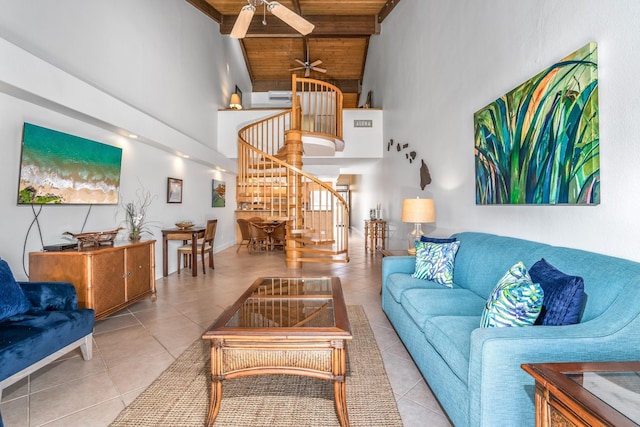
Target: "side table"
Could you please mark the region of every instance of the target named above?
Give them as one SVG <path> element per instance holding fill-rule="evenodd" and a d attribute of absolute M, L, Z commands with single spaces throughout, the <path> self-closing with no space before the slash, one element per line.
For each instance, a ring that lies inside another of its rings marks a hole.
<path fill-rule="evenodd" d="M 536 426 L 614 426 L 619 427 L 640 425 L 640 361 L 638 362 L 600 362 L 523 364 L 522 368 L 534 378 L 536 383 L 535 400 L 535 408 Z"/>
<path fill-rule="evenodd" d="M 379 219 L 373 219 L 369 220 L 365 220 L 364 228 L 365 250 L 373 253 L 376 249 L 385 249 L 386 233 L 387 222 Z"/>

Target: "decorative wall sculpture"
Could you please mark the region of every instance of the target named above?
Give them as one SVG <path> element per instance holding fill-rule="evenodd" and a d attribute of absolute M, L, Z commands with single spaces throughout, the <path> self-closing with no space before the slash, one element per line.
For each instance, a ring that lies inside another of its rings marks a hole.
<path fill-rule="evenodd" d="M 423 159 L 421 159 L 420 176 L 420 186 L 423 191 L 427 184 L 431 184 L 431 178 L 430 173 L 426 164 Z M 391 147 L 395 144 L 397 152 L 408 149 L 410 143 L 399 144 L 401 143 L 394 143 L 394 139 L 390 139 L 387 145 L 387 151 L 390 151 Z M 416 158 L 417 154 L 415 150 L 409 152 L 405 152 L 405 157 L 411 164 Z"/>
<path fill-rule="evenodd" d="M 600 204 L 599 135 L 597 59 L 597 44 L 592 42 L 563 59 L 474 114 L 475 135 L 476 204 Z"/>

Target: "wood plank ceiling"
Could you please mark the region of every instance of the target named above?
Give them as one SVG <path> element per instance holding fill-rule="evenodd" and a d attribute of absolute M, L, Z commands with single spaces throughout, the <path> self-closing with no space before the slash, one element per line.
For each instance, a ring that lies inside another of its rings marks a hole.
<path fill-rule="evenodd" d="M 370 35 L 379 34 L 380 24 L 400 0 L 281 0 L 279 3 L 302 16 L 315 25 L 313 32 L 306 36 L 301 35 L 278 18 L 267 11 L 264 16 L 262 4 L 258 6 L 245 38 L 240 40 L 241 46 L 252 83 L 254 92 L 291 89 L 291 75 L 294 71 L 300 77 L 304 76 L 304 70 L 290 71 L 290 69 L 301 66 L 294 60 L 311 61 L 322 60 L 320 67 L 326 69 L 326 73 L 311 71 L 310 78 L 326 81 L 339 87 L 345 95 L 344 107 L 357 107 L 358 93 L 364 72 Z M 220 24 L 220 31 L 224 36 L 229 34 L 242 7 L 249 3 L 245 0 L 185 0 Z M 263 17 L 266 22 L 263 26 Z"/>

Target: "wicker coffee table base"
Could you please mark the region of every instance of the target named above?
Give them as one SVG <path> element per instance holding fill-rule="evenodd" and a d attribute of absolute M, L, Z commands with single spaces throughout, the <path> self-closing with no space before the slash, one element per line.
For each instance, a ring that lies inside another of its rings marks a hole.
<path fill-rule="evenodd" d="M 307 376 L 334 381 L 334 396 L 337 416 L 342 427 L 349 426 L 349 422 L 346 403 L 346 386 L 345 382 L 346 366 L 346 351 L 344 339 L 329 339 L 313 338 L 299 339 L 293 338 L 289 339 L 255 336 L 230 339 L 211 339 L 211 369 L 212 377 L 210 406 L 206 422 L 206 426 L 212 426 L 218 414 L 222 397 L 222 380 L 254 375 L 273 374 L 285 374 Z"/>

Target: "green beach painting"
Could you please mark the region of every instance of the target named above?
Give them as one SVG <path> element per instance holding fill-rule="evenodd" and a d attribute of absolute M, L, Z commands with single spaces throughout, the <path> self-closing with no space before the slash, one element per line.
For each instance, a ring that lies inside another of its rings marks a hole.
<path fill-rule="evenodd" d="M 476 204 L 568 204 L 595 205 L 600 203 L 599 129 L 598 102 L 597 44 L 592 42 L 566 57 L 474 114 L 476 186 Z"/>
<path fill-rule="evenodd" d="M 23 132 L 22 152 L 19 185 L 18 204 L 118 204 L 122 149 L 31 124 L 25 122 Z"/>

